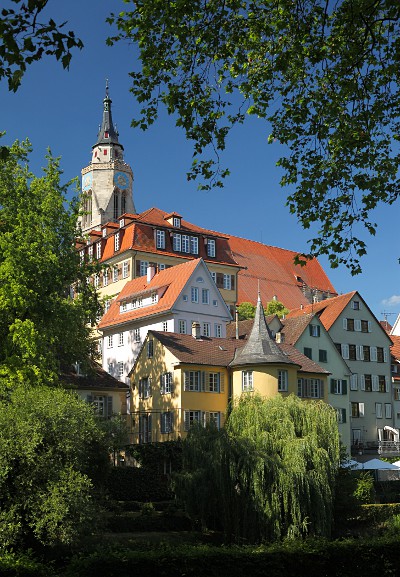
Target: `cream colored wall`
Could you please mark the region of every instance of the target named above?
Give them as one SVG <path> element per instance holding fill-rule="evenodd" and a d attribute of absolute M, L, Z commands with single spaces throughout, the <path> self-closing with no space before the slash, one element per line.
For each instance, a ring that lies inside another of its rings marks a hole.
<path fill-rule="evenodd" d="M 292 393 L 297 395 L 297 367 L 278 365 L 269 365 L 268 367 L 250 366 L 233 368 L 232 377 L 232 391 L 233 397 L 239 397 L 242 393 L 242 371 L 246 370 L 253 371 L 253 381 L 254 391 L 267 398 L 275 397 L 278 394 L 278 370 L 288 370 L 288 393 L 279 393 L 285 396 Z"/>
<path fill-rule="evenodd" d="M 229 378 L 227 369 L 223 367 L 216 367 L 204 365 L 178 365 L 177 359 L 154 338 L 154 353 L 152 359 L 147 359 L 147 339 L 137 360 L 134 372 L 131 376 L 131 411 L 133 424 L 132 429 L 132 443 L 138 442 L 139 436 L 139 413 L 152 413 L 153 417 L 152 428 L 152 441 L 159 441 L 171 440 L 185 437 L 187 433 L 184 429 L 184 410 L 192 410 L 207 412 L 221 412 L 223 424 L 228 403 L 229 385 Z M 184 391 L 184 370 L 198 371 L 221 372 L 224 376 L 224 393 L 196 392 Z M 172 433 L 162 435 L 160 424 L 160 412 L 173 411 L 174 429 Z M 160 387 L 160 375 L 166 372 L 173 372 L 173 389 L 171 394 L 161 394 Z M 139 399 L 139 380 L 145 377 L 150 377 L 152 382 L 152 396 L 147 399 Z"/>

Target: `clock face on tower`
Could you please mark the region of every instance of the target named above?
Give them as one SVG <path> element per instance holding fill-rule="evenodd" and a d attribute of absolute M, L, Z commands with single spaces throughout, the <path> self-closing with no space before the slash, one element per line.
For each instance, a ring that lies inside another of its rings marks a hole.
<path fill-rule="evenodd" d="M 114 183 L 119 189 L 123 190 L 127 188 L 128 188 L 129 183 L 129 179 L 127 175 L 125 173 L 121 172 L 117 172 L 114 177 Z"/>
<path fill-rule="evenodd" d="M 92 187 L 92 183 L 93 179 L 92 172 L 89 172 L 82 176 L 82 190 L 85 191 L 90 190 Z"/>

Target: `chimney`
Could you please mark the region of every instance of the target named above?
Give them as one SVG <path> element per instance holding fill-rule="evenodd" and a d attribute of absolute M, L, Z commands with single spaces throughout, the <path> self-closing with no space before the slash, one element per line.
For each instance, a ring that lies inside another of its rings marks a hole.
<path fill-rule="evenodd" d="M 156 268 L 154 263 L 150 263 L 147 268 L 147 283 L 151 283 L 150 282 L 153 278 L 155 275 Z"/>
<path fill-rule="evenodd" d="M 200 323 L 195 321 L 193 321 L 192 324 L 192 335 L 195 339 L 199 339 L 201 338 L 200 329 Z"/>

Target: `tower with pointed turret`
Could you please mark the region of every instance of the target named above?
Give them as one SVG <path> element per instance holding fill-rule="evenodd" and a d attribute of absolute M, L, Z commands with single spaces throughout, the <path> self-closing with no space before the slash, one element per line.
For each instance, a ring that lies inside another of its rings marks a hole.
<path fill-rule="evenodd" d="M 96 143 L 92 147 L 92 158 L 90 164 L 82 169 L 82 189 L 83 201 L 82 205 L 83 213 L 80 219 L 81 230 L 85 234 L 94 229 L 98 229 L 107 222 L 118 220 L 123 213 L 136 213 L 133 198 L 133 173 L 131 168 L 124 160 L 124 149 L 118 140 L 119 135 L 113 123 L 111 108 L 112 101 L 109 96 L 107 81 L 106 86 L 106 95 L 103 101 L 103 113 L 102 122 Z"/>

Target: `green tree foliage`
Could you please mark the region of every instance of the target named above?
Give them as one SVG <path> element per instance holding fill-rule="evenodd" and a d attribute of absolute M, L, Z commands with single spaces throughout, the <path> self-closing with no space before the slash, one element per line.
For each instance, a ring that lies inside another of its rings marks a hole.
<path fill-rule="evenodd" d="M 222 185 L 222 178 L 228 173 L 219 164 L 218 152 L 224 149 L 229 131 L 234 125 L 244 122 L 247 115 L 255 115 L 266 123 L 260 127 L 271 132 L 270 141 L 286 145 L 287 154 L 278 163 L 285 172 L 280 184 L 293 188 L 286 202 L 304 228 L 315 225 L 320 228 L 310 240 L 310 253 L 316 256 L 326 253 L 333 268 L 344 262 L 355 275 L 361 270 L 359 260 L 366 252 L 365 233 L 375 235 L 376 225 L 369 214 L 381 202 L 392 204 L 397 199 L 399 187 L 399 167 L 398 140 L 400 131 L 398 65 L 400 58 L 399 30 L 400 9 L 398 0 L 281 0 L 277 3 L 266 0 L 200 0 L 166 2 L 162 0 L 135 0 L 130 10 L 111 17 L 109 21 L 116 24 L 120 32 L 107 42 L 132 41 L 139 46 L 141 67 L 131 73 L 133 81 L 132 92 L 142 106 L 140 117 L 134 120 L 133 125 L 145 129 L 156 120 L 160 103 L 177 116 L 176 124 L 184 129 L 188 138 L 194 141 L 194 161 L 188 178 L 202 177 L 208 183 L 201 186 Z M 217 160 L 206 159 L 211 149 L 217 154 Z"/>
<path fill-rule="evenodd" d="M 9 398 L 0 400 L 0 548 L 41 544 L 49 545 L 74 542 L 82 532 L 90 529 L 95 513 L 94 483 L 105 476 L 109 463 L 103 441 L 103 434 L 97 426 L 97 420 L 91 407 L 65 390 L 39 386 L 31 389 L 21 386 L 10 393 Z"/>
<path fill-rule="evenodd" d="M 80 264 L 75 244 L 78 203 L 76 199 L 68 205 L 65 199 L 70 183 L 62 186 L 59 161 L 49 154 L 43 176 L 37 177 L 30 172 L 27 162 L 30 146 L 28 142 L 17 143 L 11 147 L 9 155 L 0 162 L 0 388 L 9 387 L 16 383 L 37 384 L 47 384 L 57 382 L 61 367 L 80 361 L 85 368 L 93 346 L 90 336 L 90 324 L 95 324 L 97 315 L 100 311 L 95 289 L 87 280 L 88 275 L 95 270 L 96 265 Z M 76 289 L 75 298 L 71 298 L 71 285 Z"/>
<path fill-rule="evenodd" d="M 249 302 L 242 302 L 237 308 L 238 313 L 239 317 L 239 320 L 243 320 L 250 319 L 254 318 L 255 314 L 256 306 Z"/>
<path fill-rule="evenodd" d="M 289 313 L 289 309 L 286 308 L 282 302 L 275 300 L 271 300 L 273 301 L 268 302 L 266 307 L 264 310 L 266 315 L 277 315 L 280 319 L 284 316 Z"/>
<path fill-rule="evenodd" d="M 8 81 L 9 90 L 16 91 L 20 85 L 27 66 L 45 56 L 52 56 L 61 61 L 63 67 L 68 68 L 72 57 L 71 49 L 84 47 L 82 41 L 76 38 L 73 31 L 64 32 L 63 29 L 66 23 L 57 23 L 50 17 L 46 23 L 39 20 L 49 0 L 12 0 L 16 8 L 2 8 L 0 16 L 0 80 L 4 78 Z"/>
<path fill-rule="evenodd" d="M 335 412 L 327 404 L 320 402 L 305 402 L 293 396 L 269 399 L 251 395 L 243 396 L 235 402 L 224 430 L 194 428 L 183 443 L 183 473 L 176 476 L 176 493 L 184 502 L 190 515 L 198 519 L 204 527 L 222 529 L 227 539 L 239 543 L 269 541 L 315 534 L 328 536 L 331 532 L 334 485 L 339 462 L 339 437 Z"/>

